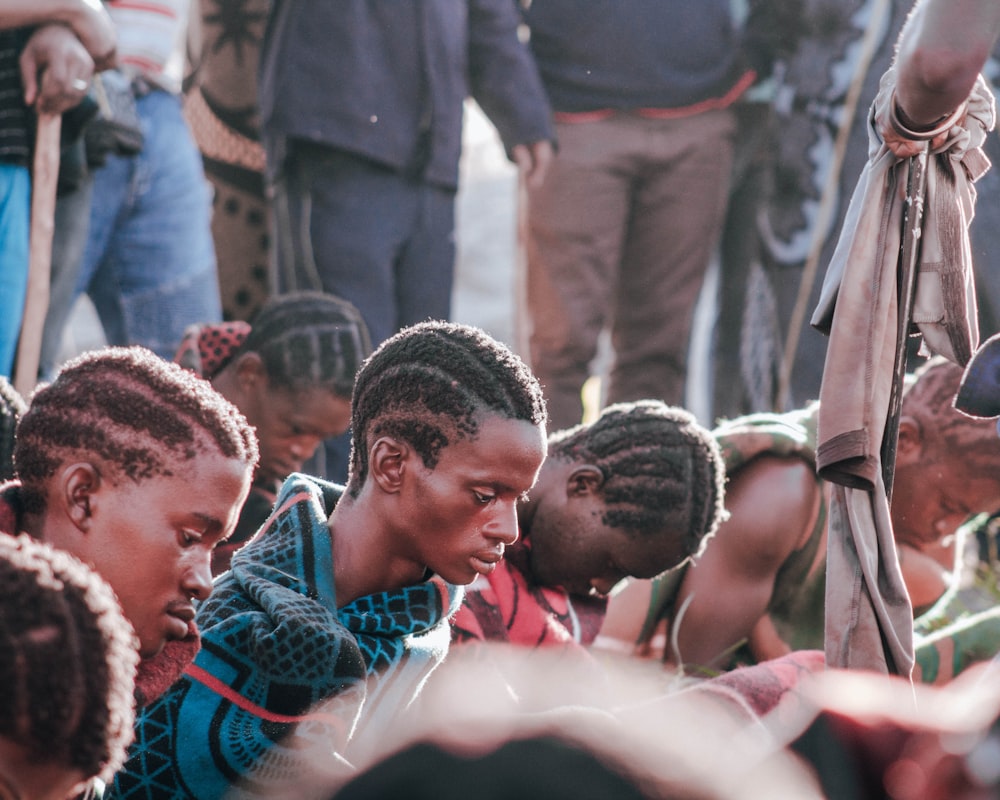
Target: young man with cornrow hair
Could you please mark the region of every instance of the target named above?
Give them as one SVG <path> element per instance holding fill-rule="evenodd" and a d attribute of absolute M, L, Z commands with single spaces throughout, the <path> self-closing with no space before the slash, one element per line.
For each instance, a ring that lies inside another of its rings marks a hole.
<path fill-rule="evenodd" d="M 517 512 L 521 538 L 492 574 L 478 578 L 469 589 L 452 627 L 455 641 L 502 641 L 531 647 L 554 645 L 591 645 L 600 629 L 612 589 L 626 577 L 651 578 L 686 562 L 700 552 L 725 516 L 723 506 L 725 471 L 717 443 L 689 412 L 652 400 L 607 406 L 595 421 L 552 434 L 549 438 L 549 452 L 536 485 Z"/>
<path fill-rule="evenodd" d="M 730 516 L 701 556 L 683 571 L 649 581 L 635 581 L 615 597 L 602 634 L 643 654 L 656 656 L 697 676 L 778 657 L 793 651 L 824 649 L 826 530 L 829 485 L 817 476 L 815 467 L 816 405 L 785 414 L 756 414 L 722 423 L 714 432 L 721 445 L 727 468 L 727 505 Z M 911 376 L 903 396 L 891 507 L 893 533 L 911 603 L 917 613 L 927 609 L 946 590 L 953 558 L 935 552 L 972 516 L 1000 509 L 1000 445 L 992 423 L 960 413 L 953 405 L 962 377 L 962 368 L 942 358 L 934 358 Z"/>
<path fill-rule="evenodd" d="M 123 762 L 133 735 L 134 706 L 133 691 L 138 658 L 133 629 L 122 613 L 112 589 L 97 573 L 69 554 L 22 535 L 15 537 L 0 533 L 0 797 L 60 800 L 78 796 L 95 779 L 108 780 Z"/>
<path fill-rule="evenodd" d="M 253 485 L 233 535 L 213 553 L 213 574 L 217 575 L 229 568 L 233 552 L 244 544 L 268 518 L 284 478 L 301 470 L 323 441 L 343 435 L 349 428 L 354 380 L 361 363 L 372 351 L 368 330 L 356 307 L 332 295 L 316 292 L 296 292 L 270 299 L 250 323 L 241 321 L 190 326 L 173 360 L 206 379 L 242 412 L 256 432 L 260 454 Z"/>
<path fill-rule="evenodd" d="M 346 488 L 297 473 L 285 481 L 271 517 L 258 534 L 233 556 L 231 569 L 217 579 L 211 598 L 200 606 L 197 619 L 205 643 L 194 664 L 163 698 L 140 713 L 132 756 L 110 789 L 115 798 L 191 798 L 311 796 L 301 785 L 303 775 L 316 769 L 350 770 L 351 746 L 362 732 L 375 737 L 407 711 L 427 677 L 447 652 L 450 638 L 448 619 L 457 609 L 464 585 L 496 569 L 507 548 L 517 540 L 517 502 L 534 484 L 546 452 L 546 413 L 540 385 L 514 353 L 475 327 L 429 321 L 405 329 L 386 341 L 365 361 L 356 379 L 352 402 L 352 459 Z"/>
<path fill-rule="evenodd" d="M 66 363 L 52 382 L 37 389 L 18 425 L 14 453 L 17 479 L 0 487 L 0 531 L 27 534 L 70 553 L 94 568 L 112 587 L 138 637 L 141 661 L 136 693 L 140 702 L 149 702 L 177 677 L 198 650 L 198 634 L 194 623 L 195 603 L 206 599 L 211 589 L 210 559 L 213 549 L 232 532 L 249 487 L 258 452 L 253 432 L 237 409 L 200 378 L 140 347 L 93 350 Z"/>

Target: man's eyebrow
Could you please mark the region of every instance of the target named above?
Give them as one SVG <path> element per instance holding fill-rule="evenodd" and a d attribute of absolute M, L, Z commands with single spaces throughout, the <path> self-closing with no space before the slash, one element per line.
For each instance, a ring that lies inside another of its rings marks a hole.
<path fill-rule="evenodd" d="M 500 481 L 495 481 L 492 485 L 495 490 L 499 493 L 511 493 L 518 494 L 519 496 L 528 494 L 526 493 L 528 492 L 519 490 L 510 485 Z"/>
<path fill-rule="evenodd" d="M 224 526 L 223 521 L 213 515 L 202 512 L 194 511 L 190 511 L 189 514 L 197 519 L 206 530 L 213 530 L 211 529 L 221 530 Z"/>
<path fill-rule="evenodd" d="M 518 494 L 518 500 L 524 501 L 528 495 L 528 490 L 519 490 L 512 486 L 502 481 L 484 477 L 482 480 L 472 479 L 471 483 L 475 485 L 486 485 L 497 494 Z"/>

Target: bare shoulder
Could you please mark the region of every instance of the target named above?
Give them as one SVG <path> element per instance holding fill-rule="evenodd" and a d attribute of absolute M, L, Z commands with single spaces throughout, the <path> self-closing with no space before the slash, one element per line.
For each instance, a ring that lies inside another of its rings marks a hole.
<path fill-rule="evenodd" d="M 799 547 L 812 531 L 820 498 L 820 488 L 813 466 L 802 458 L 764 455 L 755 459 L 729 478 L 726 505 L 731 517 L 725 524 L 727 545 L 737 548 L 753 558 L 781 562 Z"/>

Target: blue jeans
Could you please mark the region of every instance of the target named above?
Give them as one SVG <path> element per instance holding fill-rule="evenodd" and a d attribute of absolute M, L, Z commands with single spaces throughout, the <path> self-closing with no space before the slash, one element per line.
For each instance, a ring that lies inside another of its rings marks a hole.
<path fill-rule="evenodd" d="M 0 374 L 11 378 L 22 319 L 26 292 L 29 260 L 30 182 L 30 173 L 26 167 L 0 164 Z"/>
<path fill-rule="evenodd" d="M 185 328 L 192 323 L 221 321 L 222 312 L 211 229 L 211 196 L 199 153 L 182 113 L 180 99 L 163 91 L 153 91 L 136 99 L 145 137 L 142 151 L 135 157 L 109 156 L 104 166 L 94 170 L 88 238 L 76 288 L 78 295 L 87 290 L 98 312 L 109 344 L 142 344 L 165 358 L 172 358 Z"/>

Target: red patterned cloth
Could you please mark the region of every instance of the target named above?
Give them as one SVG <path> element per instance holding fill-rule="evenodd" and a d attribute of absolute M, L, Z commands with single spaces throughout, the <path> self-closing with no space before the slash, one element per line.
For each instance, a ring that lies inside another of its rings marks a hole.
<path fill-rule="evenodd" d="M 189 633 L 184 639 L 168 642 L 158 655 L 141 659 L 137 671 L 135 692 L 136 702 L 139 707 L 149 705 L 168 690 L 171 685 L 180 678 L 189 665 L 193 663 L 201 645 L 200 635 L 193 620 L 189 625 Z"/>
<path fill-rule="evenodd" d="M 452 624 L 453 641 L 460 643 L 474 640 L 507 642 L 532 647 L 559 645 L 589 645 L 597 635 L 605 615 L 607 602 L 604 598 L 572 596 L 560 588 L 542 587 L 535 585 L 529 576 L 530 541 L 525 537 L 509 551 L 488 578 L 479 577 L 467 590 L 464 601 Z"/>
<path fill-rule="evenodd" d="M 721 698 L 730 700 L 739 705 L 745 705 L 758 716 L 763 716 L 775 709 L 781 701 L 788 702 L 796 695 L 804 678 L 825 669 L 824 653 L 819 650 L 792 651 L 784 656 L 753 665 L 737 668 L 700 682 L 685 691 L 708 693 Z"/>

